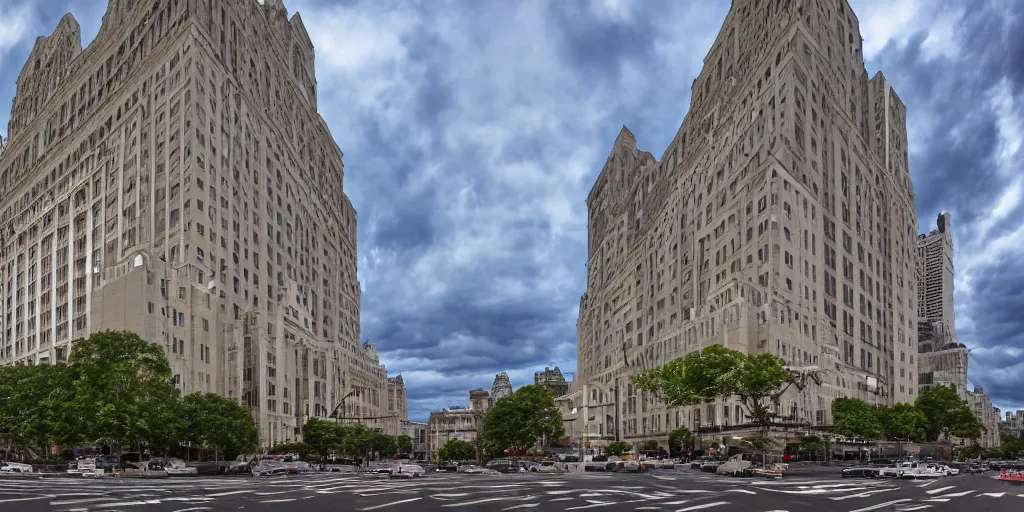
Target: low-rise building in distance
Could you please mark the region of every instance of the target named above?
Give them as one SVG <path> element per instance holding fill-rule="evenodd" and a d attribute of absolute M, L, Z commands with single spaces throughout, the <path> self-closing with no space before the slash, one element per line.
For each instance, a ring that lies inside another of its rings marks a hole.
<path fill-rule="evenodd" d="M 569 393 L 570 387 L 570 383 L 557 366 L 552 368 L 547 367 L 542 371 L 535 372 L 534 377 L 534 381 L 535 385 L 541 386 L 550 390 L 555 398 L 561 397 Z"/>

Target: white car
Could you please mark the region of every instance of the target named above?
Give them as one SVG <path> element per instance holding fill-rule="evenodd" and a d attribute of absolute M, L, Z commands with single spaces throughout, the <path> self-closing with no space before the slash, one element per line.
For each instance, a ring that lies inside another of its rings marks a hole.
<path fill-rule="evenodd" d="M 126 477 L 149 478 L 159 478 L 168 476 L 168 472 L 159 464 L 153 461 L 142 461 L 140 462 L 128 462 L 124 464 L 122 474 Z"/>
<path fill-rule="evenodd" d="M 939 465 L 939 471 L 947 476 L 954 476 L 960 473 L 960 468 L 951 467 L 946 465 Z"/>
<path fill-rule="evenodd" d="M 159 461 L 169 476 L 193 476 L 198 474 L 198 469 L 192 466 L 188 466 L 182 459 L 172 458 Z"/>
<path fill-rule="evenodd" d="M 20 463 L 16 462 L 10 462 L 0 461 L 0 473 L 33 473 L 33 467 L 29 464 Z"/>
<path fill-rule="evenodd" d="M 425 471 L 423 467 L 417 464 L 401 463 L 397 463 L 393 465 L 389 474 L 390 478 L 417 478 L 425 476 Z"/>

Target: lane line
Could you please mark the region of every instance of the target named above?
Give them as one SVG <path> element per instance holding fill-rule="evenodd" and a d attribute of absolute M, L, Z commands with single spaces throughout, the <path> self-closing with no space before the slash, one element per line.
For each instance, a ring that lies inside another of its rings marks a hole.
<path fill-rule="evenodd" d="M 505 499 L 505 497 L 497 497 L 493 498 L 485 498 L 472 501 L 468 502 L 454 503 L 441 505 L 444 507 L 455 507 L 468 506 L 498 501 Z"/>
<path fill-rule="evenodd" d="M 861 493 L 843 496 L 835 497 L 830 497 L 831 500 L 840 501 L 848 499 L 857 498 L 870 497 L 875 494 L 896 490 L 895 488 L 890 488 L 888 489 L 883 489 L 868 491 Z"/>
<path fill-rule="evenodd" d="M 987 496 L 995 498 L 1000 498 L 1002 497 L 1007 493 L 1003 492 L 997 492 L 993 493 L 983 493 L 978 495 L 981 496 Z"/>
<path fill-rule="evenodd" d="M 698 505 L 676 510 L 676 512 L 687 512 L 705 509 L 729 504 L 729 502 L 715 502 L 713 503 L 709 503 Z"/>
<path fill-rule="evenodd" d="M 882 503 L 859 509 L 854 510 L 849 512 L 866 512 L 883 508 L 891 506 L 900 503 L 904 503 L 913 500 L 910 498 L 905 498 Z"/>
<path fill-rule="evenodd" d="M 286 498 L 284 499 L 279 499 L 265 500 L 259 502 L 261 503 L 279 503 L 295 501 L 298 499 L 296 498 Z"/>
<path fill-rule="evenodd" d="M 407 503 L 413 502 L 422 499 L 421 497 L 413 498 L 391 502 L 386 503 L 363 508 L 359 510 L 366 511 L 375 510 L 392 506 Z M 448 504 L 444 506 L 449 506 Z"/>
<path fill-rule="evenodd" d="M 529 504 L 524 504 L 505 508 L 500 510 L 505 511 L 516 510 L 518 509 L 533 508 L 537 507 L 541 504 L 537 503 L 527 503 Z"/>
<path fill-rule="evenodd" d="M 932 495 L 940 493 L 955 488 L 955 486 L 947 486 L 943 487 L 926 491 L 927 494 Z"/>

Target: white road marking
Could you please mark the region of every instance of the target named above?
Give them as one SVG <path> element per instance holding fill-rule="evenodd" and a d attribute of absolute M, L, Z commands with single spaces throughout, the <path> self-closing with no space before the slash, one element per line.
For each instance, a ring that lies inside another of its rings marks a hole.
<path fill-rule="evenodd" d="M 214 510 L 210 507 L 194 507 L 192 508 L 180 509 L 174 512 L 196 512 L 208 510 Z"/>
<path fill-rule="evenodd" d="M 966 491 L 963 491 L 963 492 L 947 494 L 938 497 L 941 498 L 950 498 L 967 496 L 968 495 L 975 492 L 974 490 L 970 490 Z"/>
<path fill-rule="evenodd" d="M 999 492 L 995 493 L 983 493 L 978 495 L 981 496 L 987 496 L 995 498 L 999 498 L 1004 496 L 1007 493 L 1003 492 Z"/>
<path fill-rule="evenodd" d="M 573 507 L 566 508 L 565 511 L 575 510 L 579 510 L 593 508 L 620 504 L 617 502 L 599 502 L 593 503 L 588 505 Z"/>
<path fill-rule="evenodd" d="M 33 496 L 21 498 L 13 498 L 0 500 L 0 503 L 6 503 L 24 501 L 29 501 L 45 499 L 51 499 L 54 497 L 50 495 L 44 495 L 42 496 Z"/>
<path fill-rule="evenodd" d="M 729 502 L 713 502 L 699 505 L 695 505 L 687 508 L 679 509 L 675 512 L 687 512 L 705 509 L 729 504 Z"/>
<path fill-rule="evenodd" d="M 279 503 L 295 501 L 298 499 L 296 498 L 285 498 L 283 499 L 279 499 L 265 500 L 259 502 L 261 503 Z"/>
<path fill-rule="evenodd" d="M 111 501 L 119 499 L 114 497 L 94 497 L 96 498 L 86 499 L 71 500 L 51 501 L 50 504 L 52 506 L 58 506 L 71 505 L 93 503 L 105 501 Z"/>
<path fill-rule="evenodd" d="M 145 501 L 135 501 L 133 502 L 112 503 L 108 504 L 97 505 L 93 508 L 104 508 L 121 507 L 134 506 L 145 505 L 150 504 Z"/>
<path fill-rule="evenodd" d="M 252 493 L 252 490 L 237 490 L 212 494 L 206 495 L 209 497 L 220 497 L 239 494 L 248 493 Z"/>
<path fill-rule="evenodd" d="M 359 510 L 367 511 L 379 509 L 391 506 L 396 505 L 413 502 L 423 498 L 417 497 L 408 499 L 391 502 L 386 503 L 363 508 Z M 452 506 L 450 505 L 444 505 L 447 506 Z"/>
<path fill-rule="evenodd" d="M 891 506 L 897 504 L 907 502 L 913 500 L 910 498 L 906 498 L 904 499 L 900 499 L 878 504 L 863 508 L 851 511 L 849 512 L 866 512 L 883 508 Z"/>
<path fill-rule="evenodd" d="M 502 509 L 502 511 L 507 511 L 528 508 L 534 508 L 539 506 L 539 503 L 527 503 L 529 504 L 525 504 L 509 507 Z"/>
<path fill-rule="evenodd" d="M 919 505 L 911 507 L 899 509 L 897 509 L 901 512 L 908 512 L 926 509 L 932 507 L 932 505 L 928 505 L 926 504 L 924 505 Z"/>
<path fill-rule="evenodd" d="M 485 498 L 467 502 L 454 503 L 450 504 L 445 504 L 441 506 L 445 507 L 455 507 L 468 506 L 498 501 L 505 499 L 507 499 L 503 497 L 497 497 L 493 498 Z"/>
<path fill-rule="evenodd" d="M 552 502 L 567 501 L 575 499 L 572 497 L 562 497 L 560 498 L 554 498 L 548 501 Z"/>
<path fill-rule="evenodd" d="M 730 489 L 725 492 L 727 492 L 742 493 L 752 495 L 756 495 L 757 493 L 756 492 L 744 489 Z"/>
<path fill-rule="evenodd" d="M 887 488 L 885 489 L 878 489 L 850 495 L 835 497 L 831 497 L 830 500 L 840 501 L 848 499 L 857 498 L 869 497 L 875 494 L 895 490 L 895 488 Z"/>
<path fill-rule="evenodd" d="M 945 486 L 947 487 L 943 487 L 926 491 L 928 495 L 932 495 L 940 493 L 955 488 L 955 486 Z"/>
<path fill-rule="evenodd" d="M 919 485 L 917 486 L 922 488 L 930 486 L 938 482 L 940 480 L 931 480 L 929 481 Z"/>

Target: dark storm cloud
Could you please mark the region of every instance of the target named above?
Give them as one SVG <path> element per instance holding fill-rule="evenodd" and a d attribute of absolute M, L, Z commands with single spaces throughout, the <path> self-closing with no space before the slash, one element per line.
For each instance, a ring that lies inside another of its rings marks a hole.
<path fill-rule="evenodd" d="M 1024 376 L 1024 266 L 1017 256 L 1024 239 L 1020 232 L 1022 208 L 1020 195 L 1022 78 L 1022 26 L 1024 2 L 968 2 L 949 6 L 948 13 L 962 13 L 953 23 L 956 28 L 952 51 L 936 56 L 929 46 L 936 38 L 927 26 L 902 42 L 891 42 L 880 53 L 874 65 L 885 73 L 907 106 L 911 135 L 911 168 L 917 199 L 917 208 L 922 231 L 934 230 L 937 213 L 951 211 L 955 245 L 957 336 L 972 349 L 969 364 L 970 381 L 983 387 L 997 405 L 1024 406 L 1024 392 L 1017 384 Z"/>

